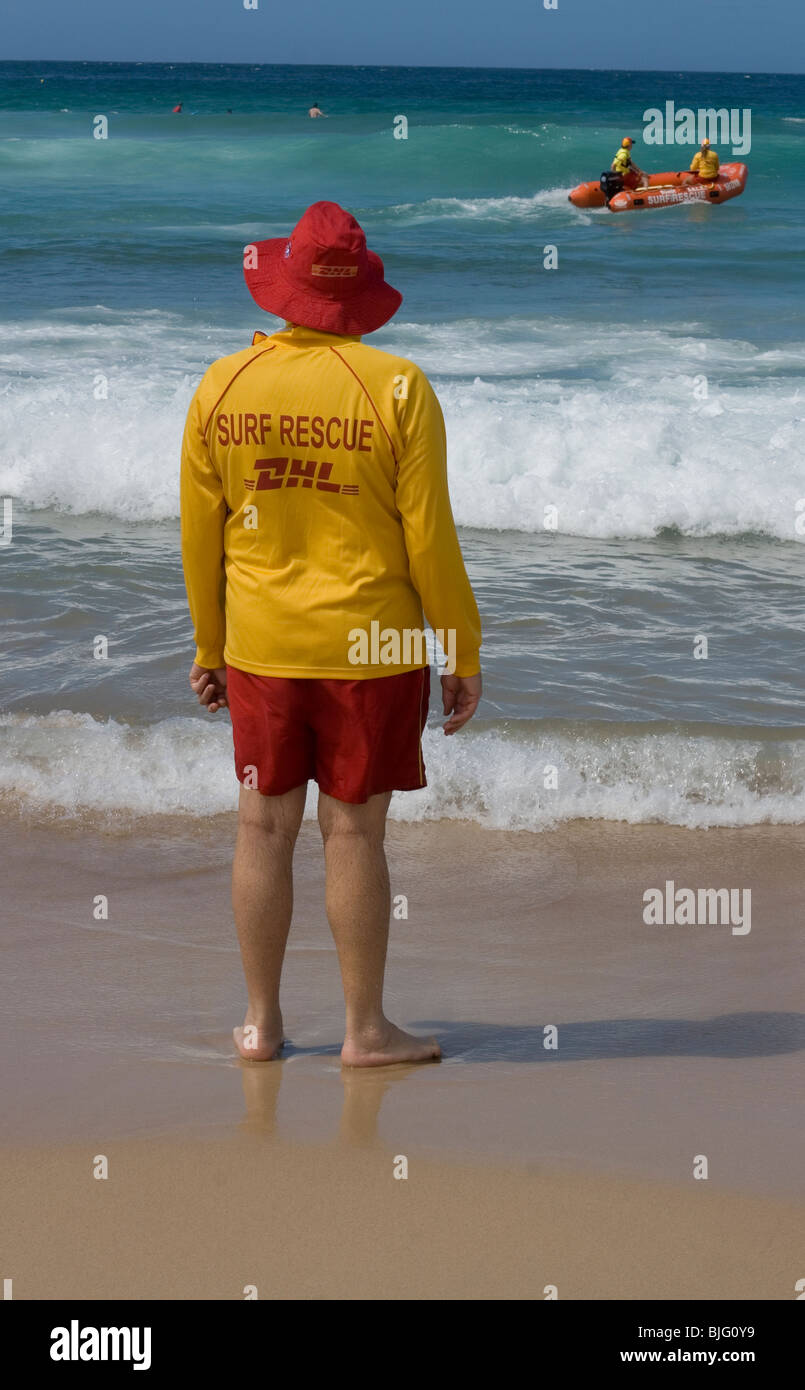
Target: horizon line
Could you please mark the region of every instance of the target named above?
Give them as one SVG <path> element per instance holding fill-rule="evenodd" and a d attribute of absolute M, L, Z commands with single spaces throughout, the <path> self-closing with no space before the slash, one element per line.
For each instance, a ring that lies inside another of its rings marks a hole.
<path fill-rule="evenodd" d="M 413 71 L 435 69 L 451 71 L 506 72 L 588 72 L 680 74 L 702 74 L 731 76 L 740 74 L 745 77 L 760 76 L 805 76 L 805 71 L 768 69 L 754 70 L 747 73 L 740 68 L 719 69 L 701 68 L 661 68 L 601 67 L 597 66 L 567 67 L 552 65 L 544 67 L 512 66 L 503 64 L 489 65 L 437 63 L 413 64 L 387 63 L 364 63 L 360 64 L 287 62 L 257 63 L 246 60 L 118 59 L 44 58 L 0 58 L 0 66 L 22 63 L 35 64 L 75 64 L 105 66 L 178 66 L 189 67 L 300 68 L 326 70 L 344 70 Z"/>

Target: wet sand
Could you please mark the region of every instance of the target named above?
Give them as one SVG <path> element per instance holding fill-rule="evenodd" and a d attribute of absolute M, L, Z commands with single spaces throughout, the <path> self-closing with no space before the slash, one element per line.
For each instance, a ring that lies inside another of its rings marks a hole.
<path fill-rule="evenodd" d="M 407 918 L 393 922 L 388 1005 L 397 1022 L 439 1035 L 446 1055 L 441 1065 L 356 1074 L 340 1067 L 341 1009 L 337 964 L 323 911 L 321 854 L 315 827 L 304 824 L 297 855 L 296 904 L 283 1001 L 289 1046 L 282 1063 L 239 1063 L 228 1036 L 243 1014 L 243 987 L 228 900 L 233 821 L 222 816 L 204 824 L 153 820 L 119 831 L 5 823 L 5 1000 L 2 1016 L 5 1241 L 18 1297 L 241 1297 L 245 1283 L 257 1283 L 264 1297 L 542 1297 L 545 1284 L 560 1284 L 560 1298 L 789 1298 L 797 1277 L 805 1191 L 797 1103 L 805 1038 L 801 983 L 805 829 L 780 827 L 690 832 L 663 827 L 581 823 L 541 835 L 485 831 L 467 823 L 389 827 L 392 892 L 407 897 Z M 669 879 L 679 886 L 752 888 L 752 932 L 734 936 L 729 926 L 645 926 L 642 892 Z M 90 1163 L 98 1153 L 110 1156 L 110 1179 L 94 1180 Z M 108 921 L 92 917 L 97 895 L 108 898 Z M 396 1155 L 409 1159 L 409 1178 L 392 1177 Z M 693 1177 L 705 1156 L 708 1178 Z"/>

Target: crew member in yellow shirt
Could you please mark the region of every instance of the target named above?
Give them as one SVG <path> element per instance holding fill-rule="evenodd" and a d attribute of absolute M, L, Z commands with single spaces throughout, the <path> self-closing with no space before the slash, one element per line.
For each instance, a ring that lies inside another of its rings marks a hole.
<path fill-rule="evenodd" d="M 383 987 L 390 905 L 383 836 L 391 793 L 426 786 L 420 739 L 427 715 L 430 672 L 424 625 L 426 617 L 447 657 L 442 683 L 445 734 L 454 734 L 475 714 L 481 694 L 479 616 L 460 551 L 448 493 L 445 430 L 440 404 L 424 373 L 414 363 L 362 343 L 362 336 L 387 323 L 401 303 L 354 217 L 332 202 L 310 206 L 291 234 L 245 248 L 245 282 L 259 306 L 286 320 L 286 327 L 211 365 L 189 406 L 181 457 L 182 560 L 197 648 L 189 682 L 203 707 L 230 710 L 240 797 L 232 898 L 249 996 L 244 1024 L 233 1033 L 243 1058 L 270 1061 L 283 1046 L 279 983 L 292 909 L 292 857 L 310 778 L 319 783 L 318 814 L 325 850 L 327 912 L 338 950 L 346 1005 L 343 1063 L 364 1066 L 439 1059 L 438 1041 L 405 1033 L 384 1016 Z"/>
<path fill-rule="evenodd" d="M 702 142 L 700 149 L 694 155 L 690 167 L 690 173 L 695 174 L 700 181 L 711 181 L 718 176 L 720 166 L 718 154 L 711 146 L 710 140 L 705 138 Z"/>
<path fill-rule="evenodd" d="M 641 169 L 632 161 L 631 152 L 633 145 L 633 139 L 625 136 L 612 161 L 611 171 L 621 175 L 624 188 L 634 189 L 642 185 L 647 177 Z"/>

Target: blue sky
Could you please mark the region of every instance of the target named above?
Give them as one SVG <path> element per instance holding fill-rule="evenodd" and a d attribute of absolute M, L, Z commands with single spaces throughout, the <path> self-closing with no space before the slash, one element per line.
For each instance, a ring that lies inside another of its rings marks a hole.
<path fill-rule="evenodd" d="M 3 0 L 1 56 L 6 59 L 76 59 L 130 61 L 196 61 L 334 64 L 433 65 L 802 72 L 805 49 L 805 0 L 558 0 L 557 10 L 545 10 L 543 0 L 257 0 L 257 10 L 246 10 L 241 0 L 10 0 Z"/>

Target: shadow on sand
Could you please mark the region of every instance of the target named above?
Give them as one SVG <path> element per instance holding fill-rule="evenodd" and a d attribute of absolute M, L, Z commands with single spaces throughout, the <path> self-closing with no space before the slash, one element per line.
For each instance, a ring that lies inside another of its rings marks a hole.
<path fill-rule="evenodd" d="M 590 1061 L 599 1059 L 674 1056 L 699 1056 L 729 1058 L 769 1056 L 805 1050 L 805 1014 L 762 1011 L 730 1014 L 699 1020 L 671 1019 L 615 1019 L 559 1024 L 556 1049 L 545 1046 L 549 1016 L 543 1024 L 522 1026 L 433 1019 L 418 1020 L 411 1027 L 418 1033 L 434 1033 L 441 1043 L 445 1061 L 486 1062 Z"/>

